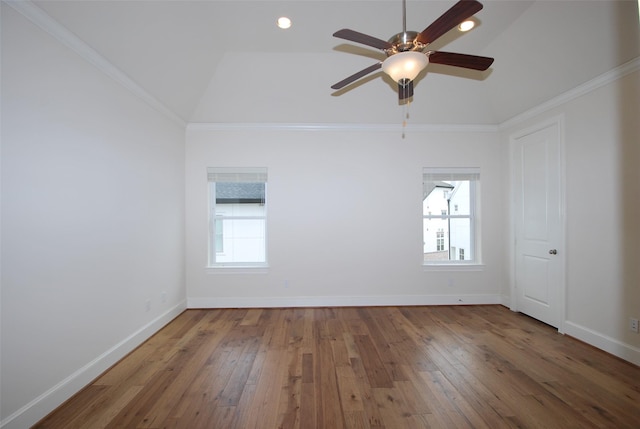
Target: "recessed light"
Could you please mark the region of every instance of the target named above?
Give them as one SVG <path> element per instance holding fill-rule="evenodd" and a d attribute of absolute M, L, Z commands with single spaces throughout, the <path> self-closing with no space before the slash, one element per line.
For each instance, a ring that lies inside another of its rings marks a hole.
<path fill-rule="evenodd" d="M 277 23 L 278 27 L 282 29 L 286 29 L 290 28 L 292 24 L 291 20 L 287 17 L 283 17 L 285 16 L 278 18 Z"/>
<path fill-rule="evenodd" d="M 460 31 L 465 32 L 470 30 L 475 27 L 475 22 L 472 20 L 468 20 L 463 22 L 458 26 L 458 27 Z"/>

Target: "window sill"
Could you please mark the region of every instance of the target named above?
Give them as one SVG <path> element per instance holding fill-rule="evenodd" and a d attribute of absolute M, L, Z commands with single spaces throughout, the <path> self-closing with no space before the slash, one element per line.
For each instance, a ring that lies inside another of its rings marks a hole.
<path fill-rule="evenodd" d="M 268 274 L 269 265 L 257 265 L 255 266 L 209 266 L 205 268 L 206 274 Z"/>
<path fill-rule="evenodd" d="M 484 264 L 476 263 L 441 263 L 437 264 L 423 264 L 423 271 L 484 271 Z"/>

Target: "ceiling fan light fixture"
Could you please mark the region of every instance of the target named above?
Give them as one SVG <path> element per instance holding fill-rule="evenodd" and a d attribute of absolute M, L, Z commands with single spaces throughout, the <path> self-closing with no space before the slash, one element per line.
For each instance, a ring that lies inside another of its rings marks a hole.
<path fill-rule="evenodd" d="M 405 80 L 411 81 L 415 79 L 420 72 L 428 65 L 429 61 L 428 56 L 423 53 L 415 51 L 406 51 L 404 52 L 400 52 L 385 59 L 382 65 L 382 70 L 392 78 L 395 82 L 399 82 Z"/>

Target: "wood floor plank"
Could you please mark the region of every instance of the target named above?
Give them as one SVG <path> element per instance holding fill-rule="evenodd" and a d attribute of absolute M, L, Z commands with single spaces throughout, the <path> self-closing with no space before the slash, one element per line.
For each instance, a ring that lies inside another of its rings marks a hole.
<path fill-rule="evenodd" d="M 412 415 L 409 411 L 409 408 L 400 392 L 397 388 L 381 388 L 373 388 L 374 399 L 376 406 L 379 410 L 384 426 L 387 428 L 412 429 Z"/>
<path fill-rule="evenodd" d="M 625 402 L 615 402 L 604 408 L 600 404 L 608 402 L 609 393 L 594 386 L 568 386 L 558 382 L 551 382 L 549 383 L 543 383 L 549 392 L 575 410 L 596 426 L 605 428 L 612 427 L 623 427 L 625 421 L 632 421 L 636 419 L 640 425 L 640 408 L 636 405 Z"/>
<path fill-rule="evenodd" d="M 368 422 L 366 417 L 366 413 L 363 411 L 347 411 L 344 413 L 345 421 L 345 427 L 351 429 L 370 429 L 371 427 Z"/>
<path fill-rule="evenodd" d="M 184 388 L 184 392 L 169 413 L 167 418 L 176 418 L 180 420 L 203 420 L 203 414 L 213 419 L 216 407 L 227 407 L 232 406 L 222 394 L 232 374 L 236 369 L 241 358 L 244 348 L 240 347 L 226 348 L 215 351 L 202 368 L 194 377 L 190 384 Z"/>
<path fill-rule="evenodd" d="M 455 396 L 452 397 L 447 394 L 447 387 L 442 385 L 441 380 L 444 378 L 436 371 L 431 372 L 424 372 L 420 373 L 424 386 L 432 393 L 435 400 L 434 410 L 439 416 L 442 421 L 446 422 L 444 427 L 459 428 L 473 428 L 474 426 L 465 416 L 459 407 L 459 401 L 455 400 Z M 485 425 L 484 421 L 480 421 L 475 423 Z"/>
<path fill-rule="evenodd" d="M 216 397 L 220 406 L 230 407 L 231 406 L 237 406 L 254 364 L 258 352 L 259 344 L 259 339 L 257 338 L 245 346 L 242 350 L 241 356 L 239 358 L 223 388 Z M 218 372 L 214 372 L 217 379 L 221 379 Z"/>
<path fill-rule="evenodd" d="M 314 352 L 316 365 L 314 371 L 314 380 L 316 404 L 316 420 L 318 428 L 331 428 L 340 429 L 344 427 L 344 419 L 341 406 L 331 344 L 331 340 L 325 339 L 317 342 L 317 346 Z"/>
<path fill-rule="evenodd" d="M 305 377 L 303 374 L 303 381 L 301 385 L 300 408 L 300 429 L 313 429 L 317 428 L 316 409 L 315 387 L 313 381 L 313 377 Z M 313 356 L 310 353 L 309 356 Z"/>
<path fill-rule="evenodd" d="M 376 405 L 374 399 L 373 389 L 370 384 L 366 371 L 360 358 L 351 358 L 351 367 L 357 380 L 360 393 L 367 418 L 368 424 L 372 429 L 377 429 L 384 428 L 384 424 L 379 409 Z"/>
<path fill-rule="evenodd" d="M 299 342 L 290 342 L 288 351 L 287 352 L 289 360 L 286 373 L 281 387 L 280 402 L 278 412 L 278 427 L 296 429 L 300 427 L 300 405 L 302 393 L 302 386 L 304 353 L 302 353 Z"/>
<path fill-rule="evenodd" d="M 296 429 L 492 428 L 591 428 L 640 429 L 640 368 L 559 333 L 554 328 L 501 306 L 411 307 L 291 308 L 188 310 L 40 422 L 34 428 L 83 428 Z"/>
<path fill-rule="evenodd" d="M 263 312 L 263 309 L 256 308 L 252 308 L 247 310 L 247 312 L 241 321 L 240 320 L 239 326 L 256 326 Z"/>
<path fill-rule="evenodd" d="M 229 426 L 230 429 L 243 429 L 249 427 L 248 425 L 251 409 L 257 389 L 257 384 L 247 384 L 244 388 L 231 423 Z M 185 425 L 182 427 L 199 428 L 196 426 L 190 426 L 188 421 L 185 421 Z"/>
<path fill-rule="evenodd" d="M 351 366 L 336 366 L 336 375 L 341 405 L 343 412 L 359 412 L 364 411 L 362 396 L 358 384 L 358 380 Z"/>
<path fill-rule="evenodd" d="M 250 409 L 245 428 L 250 429 L 258 429 L 266 427 L 272 428 L 276 427 L 276 423 L 278 416 L 277 412 L 280 398 L 282 382 L 286 366 L 285 353 L 281 350 L 278 349 L 274 350 L 268 350 L 263 363 L 264 367 L 250 406 Z"/>
<path fill-rule="evenodd" d="M 563 429 L 589 429 L 597 427 L 594 423 L 588 420 L 571 408 L 567 408 L 564 403 L 557 398 L 550 394 L 544 394 L 540 395 L 525 395 L 521 398 L 525 416 L 527 421 L 532 422 L 532 427 L 538 428 Z"/>
<path fill-rule="evenodd" d="M 361 335 L 355 335 L 354 340 L 357 347 L 371 387 L 393 387 L 392 379 L 387 370 L 373 342 L 369 336 Z"/>

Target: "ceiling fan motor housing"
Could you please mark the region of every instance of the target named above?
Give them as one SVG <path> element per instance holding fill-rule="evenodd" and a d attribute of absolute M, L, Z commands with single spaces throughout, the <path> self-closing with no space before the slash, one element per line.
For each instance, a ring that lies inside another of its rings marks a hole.
<path fill-rule="evenodd" d="M 391 37 L 388 41 L 393 46 L 385 51 L 388 57 L 399 52 L 414 51 L 420 51 L 425 48 L 425 45 L 417 41 L 419 33 L 414 31 L 404 31 L 406 32 L 399 33 Z"/>

